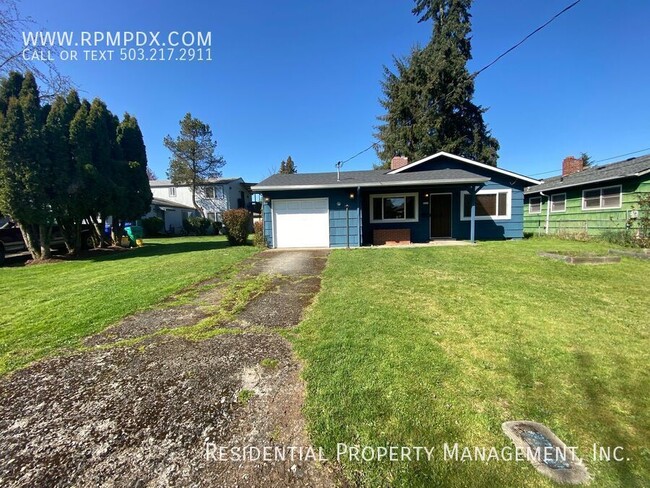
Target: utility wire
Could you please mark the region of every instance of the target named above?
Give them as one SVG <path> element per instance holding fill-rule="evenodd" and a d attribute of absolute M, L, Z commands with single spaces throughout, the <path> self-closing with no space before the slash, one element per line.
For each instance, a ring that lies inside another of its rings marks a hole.
<path fill-rule="evenodd" d="M 556 14 L 550 19 L 545 23 L 526 36 L 520 41 L 516 44 L 498 56 L 492 61 L 474 73 L 472 76 L 475 77 L 493 65 L 505 56 L 517 48 L 521 45 L 531 37 L 543 29 L 550 24 L 556 19 L 569 10 L 576 6 L 582 0 L 577 0 Z"/>
<path fill-rule="evenodd" d="M 516 44 L 498 56 L 492 61 L 471 75 L 472 78 L 476 78 L 480 73 L 486 70 L 496 63 L 502 58 L 517 48 L 535 34 L 543 29 L 563 14 L 577 5 L 582 0 L 576 0 L 555 15 L 545 23 L 526 36 Z M 339 163 L 343 164 L 366 152 L 380 143 L 373 143 L 372 145 L 343 161 Z M 439 103 L 447 97 L 448 93 L 438 98 L 435 103 Z"/>
<path fill-rule="evenodd" d="M 642 149 L 610 157 L 594 161 L 593 164 L 608 161 L 614 159 L 616 159 L 646 151 L 650 151 L 650 147 Z M 561 170 L 552 170 L 550 171 L 542 172 L 529 175 L 530 176 L 539 176 L 554 173 L 559 173 Z"/>

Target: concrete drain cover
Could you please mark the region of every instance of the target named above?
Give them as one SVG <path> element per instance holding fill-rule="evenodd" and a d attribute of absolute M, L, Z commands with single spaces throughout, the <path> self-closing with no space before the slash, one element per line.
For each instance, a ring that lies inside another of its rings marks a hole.
<path fill-rule="evenodd" d="M 502 423 L 502 430 L 513 442 L 517 448 L 523 452 L 527 460 L 541 473 L 558 483 L 577 484 L 589 482 L 589 476 L 587 470 L 582 461 L 577 455 L 575 448 L 568 447 L 548 428 L 542 424 L 528 421 L 511 421 Z"/>

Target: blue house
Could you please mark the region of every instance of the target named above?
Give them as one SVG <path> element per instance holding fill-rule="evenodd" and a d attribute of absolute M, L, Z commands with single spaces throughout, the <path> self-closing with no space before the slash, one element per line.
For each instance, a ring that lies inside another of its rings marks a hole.
<path fill-rule="evenodd" d="M 444 152 L 440 152 L 411 163 L 404 157 L 394 157 L 389 170 L 348 171 L 340 172 L 272 175 L 251 189 L 262 194 L 264 231 L 269 247 L 280 248 L 315 247 L 351 247 L 403 243 L 423 243 L 438 239 L 477 240 L 516 239 L 523 237 L 523 189 L 539 181 L 522 175 Z"/>

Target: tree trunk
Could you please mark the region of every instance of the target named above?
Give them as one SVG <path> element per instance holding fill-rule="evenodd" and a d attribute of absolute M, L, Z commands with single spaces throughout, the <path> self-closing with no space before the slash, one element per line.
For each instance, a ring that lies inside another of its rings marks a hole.
<path fill-rule="evenodd" d="M 78 251 L 77 242 L 78 242 L 77 235 L 77 223 L 72 219 L 68 219 L 64 220 L 62 219 L 58 221 L 62 236 L 63 236 L 66 248 L 69 255 L 76 255 Z"/>
<path fill-rule="evenodd" d="M 98 244 L 98 247 L 102 248 L 106 247 L 104 238 L 103 234 L 103 230 L 96 216 L 91 216 L 90 219 L 93 225 L 95 232 Z"/>
<path fill-rule="evenodd" d="M 121 239 L 124 234 L 124 227 L 122 222 L 114 218 L 113 217 L 112 230 L 112 235 L 113 245 L 120 246 L 121 242 Z"/>
<path fill-rule="evenodd" d="M 27 248 L 31 255 L 34 260 L 41 259 L 41 251 L 40 244 L 37 237 L 34 226 L 27 224 L 23 224 L 18 222 L 19 227 L 23 236 L 23 239 Z"/>
<path fill-rule="evenodd" d="M 41 259 L 49 259 L 51 256 L 50 240 L 51 234 L 51 226 L 43 224 L 38 226 L 40 246 L 41 250 Z"/>

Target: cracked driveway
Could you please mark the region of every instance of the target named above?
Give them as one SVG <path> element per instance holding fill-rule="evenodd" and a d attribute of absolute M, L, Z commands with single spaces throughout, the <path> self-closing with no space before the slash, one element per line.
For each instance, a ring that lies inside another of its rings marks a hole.
<path fill-rule="evenodd" d="M 304 394 L 299 365 L 288 343 L 277 331 L 298 325 L 305 308 L 311 303 L 320 286 L 320 274 L 327 260 L 327 251 L 265 251 L 248 260 L 234 278 L 204 282 L 151 309 L 126 318 L 95 336 L 87 338 L 82 349 L 41 361 L 0 379 L 0 486 L 331 486 L 334 482 L 333 466 L 299 459 L 271 462 L 218 461 L 205 456 L 209 443 L 228 449 L 246 446 L 281 446 L 310 447 L 301 410 Z"/>

